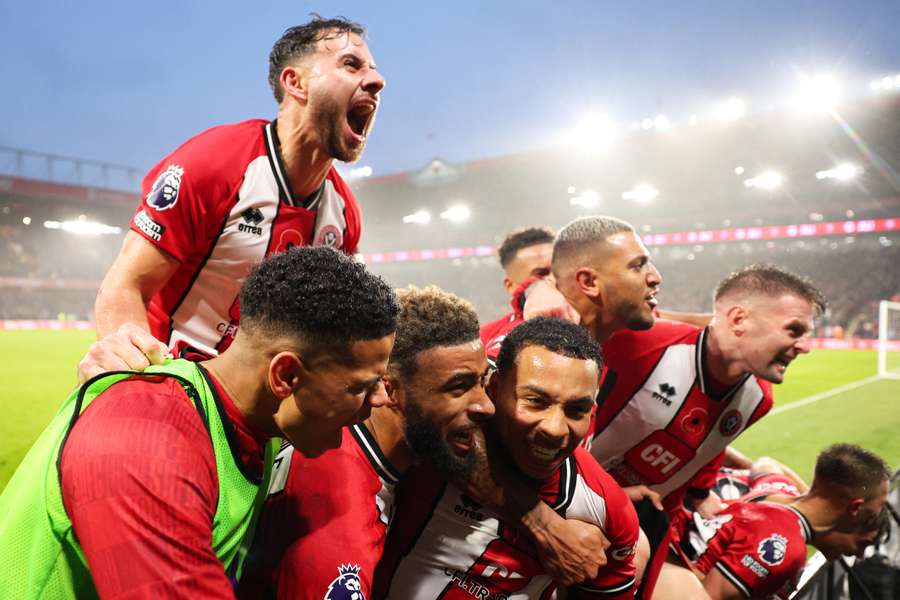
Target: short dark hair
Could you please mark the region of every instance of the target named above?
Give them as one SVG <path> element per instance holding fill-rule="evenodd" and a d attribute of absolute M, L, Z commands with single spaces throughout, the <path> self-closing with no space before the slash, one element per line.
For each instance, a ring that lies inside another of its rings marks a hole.
<path fill-rule="evenodd" d="M 479 322 L 474 307 L 468 302 L 435 286 L 429 286 L 423 289 L 412 286 L 397 292 L 401 308 L 397 326 L 395 342 L 390 356 L 389 367 L 400 375 L 408 377 L 414 374 L 417 367 L 416 358 L 419 353 L 435 347 L 444 346 L 454 346 L 479 339 Z"/>
<path fill-rule="evenodd" d="M 289 63 L 303 58 L 315 52 L 317 48 L 317 43 L 332 33 L 342 34 L 350 33 L 365 37 L 365 28 L 360 24 L 341 17 L 325 19 L 314 12 L 312 20 L 305 24 L 292 27 L 286 30 L 273 46 L 269 56 L 269 70 L 268 79 L 276 101 L 280 104 L 285 96 L 280 83 L 281 72 Z"/>
<path fill-rule="evenodd" d="M 253 268 L 243 285 L 240 294 L 241 332 L 258 333 L 275 338 L 284 335 L 296 336 L 303 347 L 314 352 L 331 352 L 355 341 L 379 339 L 395 332 L 399 307 L 395 294 L 384 280 L 368 271 L 363 264 L 331 247 L 295 247 L 266 259 Z"/>
<path fill-rule="evenodd" d="M 617 234 L 627 232 L 634 232 L 634 228 L 630 223 L 611 216 L 587 216 L 575 219 L 562 228 L 556 235 L 553 248 L 552 267 L 554 274 L 558 274 L 563 262 L 575 256 L 580 256 L 586 246 L 603 243 L 610 237 Z"/>
<path fill-rule="evenodd" d="M 554 235 L 553 231 L 545 227 L 529 227 L 512 232 L 507 235 L 498 249 L 498 254 L 501 266 L 505 269 L 514 259 L 519 251 L 525 248 L 541 244 L 548 244 L 552 243 L 554 239 Z"/>
<path fill-rule="evenodd" d="M 852 490 L 864 490 L 864 495 L 867 499 L 872 497 L 880 490 L 881 484 L 890 478 L 890 471 L 883 459 L 874 453 L 856 445 L 848 444 L 835 444 L 825 449 L 818 456 L 815 465 L 813 487 L 818 482 L 832 485 Z"/>
<path fill-rule="evenodd" d="M 788 293 L 793 294 L 808 301 L 820 313 L 824 311 L 826 304 L 825 298 L 821 291 L 807 278 L 796 275 L 778 266 L 767 264 L 752 264 L 732 273 L 719 283 L 715 291 L 714 297 L 715 301 L 732 294 L 739 293 L 749 295 L 761 295 L 774 296 Z"/>
<path fill-rule="evenodd" d="M 502 374 L 514 368 L 519 354 L 526 348 L 532 346 L 542 347 L 552 352 L 571 358 L 594 361 L 600 371 L 603 367 L 603 360 L 600 346 L 583 327 L 556 317 L 535 317 L 517 326 L 503 339 L 496 363 L 498 372 Z"/>

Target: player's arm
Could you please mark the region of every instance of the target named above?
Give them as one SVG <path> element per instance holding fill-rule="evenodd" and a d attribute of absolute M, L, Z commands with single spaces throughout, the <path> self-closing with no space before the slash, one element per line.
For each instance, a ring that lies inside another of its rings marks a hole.
<path fill-rule="evenodd" d="M 151 298 L 168 281 L 178 268 L 179 263 L 176 259 L 135 232 L 130 230 L 126 236 L 121 251 L 103 279 L 95 304 L 96 325 L 98 338 L 102 338 L 118 330 L 122 324 L 131 323 L 149 332 L 149 326 L 147 316 L 147 306 Z"/>
<path fill-rule="evenodd" d="M 100 598 L 152 598 L 189 596 L 196 599 L 233 598 L 233 592 L 222 565 L 212 548 L 212 525 L 218 499 L 216 467 L 209 436 L 197 411 L 174 379 L 169 378 L 159 383 L 123 381 L 100 395 L 80 417 L 66 442 L 60 465 L 62 497 L 74 531 L 84 553 Z"/>
<path fill-rule="evenodd" d="M 703 581 L 703 586 L 711 600 L 741 600 L 749 597 L 716 568 L 713 568 L 705 577 Z"/>
<path fill-rule="evenodd" d="M 726 446 L 725 453 L 722 466 L 734 469 L 751 469 L 754 463 L 750 458 L 732 446 Z"/>
<path fill-rule="evenodd" d="M 554 580 L 564 585 L 571 585 L 595 578 L 599 570 L 607 562 L 605 552 L 608 542 L 600 527 L 573 519 L 564 519 L 541 500 L 535 490 L 521 481 L 498 452 L 491 451 L 489 457 L 483 442 L 476 444 L 476 462 L 468 481 L 456 482 L 464 487 L 471 496 L 498 511 L 505 520 L 518 524 L 534 543 L 541 565 Z"/>
<path fill-rule="evenodd" d="M 761 457 L 752 463 L 751 472 L 751 476 L 758 477 L 768 474 L 777 474 L 782 475 L 790 479 L 801 493 L 804 494 L 809 490 L 809 486 L 798 474 L 785 464 L 771 457 Z"/>
<path fill-rule="evenodd" d="M 656 315 L 658 318 L 685 323 L 702 328 L 707 326 L 710 322 L 712 318 L 712 313 L 697 313 L 679 312 L 663 310 L 658 310 Z"/>
<path fill-rule="evenodd" d="M 699 513 L 705 518 L 711 518 L 723 510 L 726 506 L 721 499 L 712 489 L 715 484 L 718 473 L 726 456 L 726 451 L 723 451 L 701 468 L 691 481 L 687 491 L 687 500 L 694 510 Z"/>

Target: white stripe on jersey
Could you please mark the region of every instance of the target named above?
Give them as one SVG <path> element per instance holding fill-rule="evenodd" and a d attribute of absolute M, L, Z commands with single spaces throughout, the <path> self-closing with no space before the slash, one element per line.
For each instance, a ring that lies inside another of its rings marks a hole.
<path fill-rule="evenodd" d="M 264 258 L 269 242 L 271 228 L 277 213 L 278 199 L 278 187 L 266 156 L 260 156 L 249 163 L 238 196 L 237 202 L 228 215 L 225 225 L 207 260 L 200 270 L 185 297 L 172 316 L 170 347 L 181 341 L 211 355 L 217 355 L 215 347 L 226 333 L 230 322 L 229 311 L 250 269 Z M 250 208 L 257 208 L 264 219 L 254 225 L 262 230 L 262 235 L 238 230 L 244 222 L 242 214 Z"/>

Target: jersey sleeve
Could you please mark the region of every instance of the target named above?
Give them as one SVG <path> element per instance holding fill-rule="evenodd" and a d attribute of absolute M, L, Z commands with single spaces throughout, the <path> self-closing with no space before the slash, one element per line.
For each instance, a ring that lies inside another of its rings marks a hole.
<path fill-rule="evenodd" d="M 236 199 L 239 181 L 233 181 L 227 171 L 216 172 L 219 168 L 206 158 L 207 154 L 217 155 L 220 150 L 207 140 L 209 134 L 202 134 L 189 140 L 150 170 L 142 183 L 142 202 L 130 225 L 131 229 L 180 262 L 184 262 L 194 254 L 209 245 L 209 241 L 218 234 L 231 206 Z"/>
<path fill-rule="evenodd" d="M 604 470 L 594 463 L 597 467 L 596 472 L 585 473 L 587 484 L 598 493 L 602 493 L 602 500 L 607 514 L 602 528 L 611 545 L 607 548 L 607 564 L 602 568 L 595 579 L 575 587 L 578 598 L 631 599 L 635 592 L 635 554 L 639 533 L 639 524 L 637 514 L 632 503 L 623 490 Z M 591 471 L 595 471 L 592 464 Z"/>
<path fill-rule="evenodd" d="M 64 447 L 60 467 L 62 496 L 76 535 L 83 550 L 100 598 L 156 598 L 183 595 L 201 599 L 232 597 L 231 585 L 211 545 L 213 523 L 218 497 L 218 481 L 210 438 L 193 404 L 174 380 L 167 378 L 161 382 L 131 381 L 118 382 L 94 400 L 79 418 Z"/>
<path fill-rule="evenodd" d="M 805 545 L 781 535 L 771 526 L 739 517 L 723 524 L 708 543 L 709 561 L 714 560 L 711 566 L 719 571 L 722 575 L 748 598 L 766 597 L 777 592 L 802 566 L 805 558 Z M 788 543 L 803 549 L 788 547 Z"/>
<path fill-rule="evenodd" d="M 341 248 L 343 252 L 352 256 L 357 253 L 362 233 L 362 218 L 361 209 L 350 186 L 346 183 L 333 166 L 328 175 L 328 176 L 337 191 L 344 201 L 344 215 L 345 227 L 343 243 Z"/>

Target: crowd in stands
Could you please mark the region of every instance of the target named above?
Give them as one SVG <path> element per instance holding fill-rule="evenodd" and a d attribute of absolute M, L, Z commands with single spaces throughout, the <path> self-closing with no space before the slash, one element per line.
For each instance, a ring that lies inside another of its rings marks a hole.
<path fill-rule="evenodd" d="M 809 276 L 826 294 L 830 307 L 818 325 L 817 336 L 877 337 L 877 301 L 900 295 L 900 235 L 869 234 L 845 237 L 837 236 L 788 240 L 651 247 L 651 253 L 664 278 L 660 296 L 661 306 L 671 310 L 695 312 L 711 310 L 711 298 L 708 293 L 722 277 L 746 264 L 764 262 L 777 264 Z M 97 285 L 120 247 L 123 235 L 85 236 L 31 227 L 0 225 L 0 319 L 55 319 L 61 313 L 80 319 L 93 319 L 93 301 Z M 508 299 L 499 283 L 503 279 L 495 255 L 442 260 L 373 264 L 372 268 L 396 286 L 435 284 L 472 301 L 485 322 L 508 311 Z"/>

